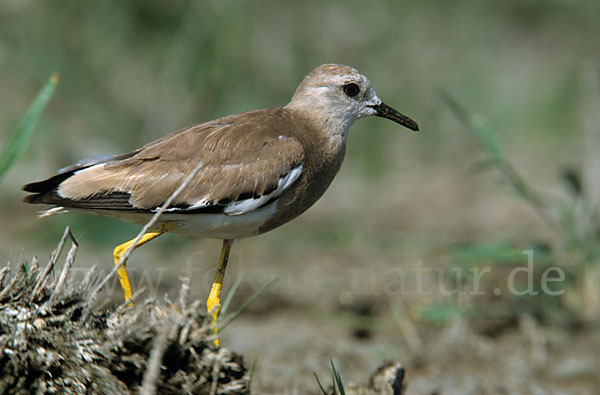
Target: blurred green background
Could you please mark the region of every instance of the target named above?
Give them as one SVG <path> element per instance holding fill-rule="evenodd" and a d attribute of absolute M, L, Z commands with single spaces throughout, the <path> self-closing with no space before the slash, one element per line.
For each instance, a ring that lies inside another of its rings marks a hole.
<path fill-rule="evenodd" d="M 580 218 L 596 217 L 576 212 L 582 201 L 595 208 L 594 176 L 600 101 L 597 79 L 600 56 L 600 2 L 593 0 L 513 0 L 329 1 L 62 1 L 2 0 L 0 6 L 0 146 L 5 142 L 39 89 L 54 71 L 62 79 L 25 155 L 4 178 L 0 189 L 0 258 L 14 263 L 37 254 L 44 263 L 66 224 L 70 225 L 81 243 L 78 264 L 85 268 L 97 263 L 104 271 L 110 270 L 112 247 L 134 236 L 140 228 L 109 218 L 73 215 L 37 220 L 38 207 L 21 204 L 20 185 L 51 176 L 55 170 L 92 155 L 127 152 L 177 129 L 233 113 L 286 104 L 304 75 L 319 64 L 332 62 L 352 65 L 369 77 L 381 99 L 419 122 L 422 132 L 416 135 L 382 119 L 360 120 L 351 130 L 345 166 L 323 199 L 300 218 L 274 232 L 236 245 L 227 278 L 229 285 L 239 272 L 245 275 L 239 300 L 274 277 L 284 280 L 230 330 L 229 345 L 265 361 L 257 380 L 266 392 L 286 381 L 301 388 L 312 381 L 311 371 L 327 370 L 328 356 L 339 357 L 342 374 L 365 380 L 359 373 L 385 359 L 408 359 L 411 340 L 400 341 L 398 331 L 390 316 L 400 306 L 419 326 L 424 321 L 449 325 L 447 316 L 474 321 L 462 313 L 481 303 L 503 311 L 501 322 L 510 327 L 524 310 L 542 325 L 556 324 L 554 308 L 563 324 L 598 321 L 598 293 L 570 297 L 572 301 L 519 303 L 504 298 L 476 302 L 437 294 L 424 298 L 413 295 L 392 295 L 383 290 L 386 278 L 399 265 L 441 267 L 524 262 L 519 252 L 533 245 L 550 252 L 553 264 L 596 266 L 595 236 L 577 234 Z M 218 242 L 168 235 L 135 252 L 130 265 L 139 282 L 160 281 L 158 292 L 174 292 L 181 276 L 192 275 L 194 297 L 206 297 L 218 253 Z M 469 119 L 485 120 L 505 157 L 532 188 L 569 209 L 552 211 L 560 229 L 553 229 L 511 187 L 511 182 L 486 161 L 489 155 L 438 94 L 443 89 L 467 108 Z M 321 350 L 307 360 L 298 357 L 293 376 L 276 362 L 300 352 L 308 340 Z M 583 278 L 599 278 L 596 274 L 573 272 L 573 294 L 589 292 Z M 363 329 L 366 304 L 369 340 L 360 340 L 354 330 Z M 299 314 L 309 320 L 304 331 L 289 325 Z M 583 184 L 589 194 L 564 188 L 569 181 Z M 337 337 L 334 343 L 323 347 L 323 332 Z M 274 339 L 276 352 L 264 350 L 265 338 Z M 572 308 L 588 300 L 583 312 Z"/>

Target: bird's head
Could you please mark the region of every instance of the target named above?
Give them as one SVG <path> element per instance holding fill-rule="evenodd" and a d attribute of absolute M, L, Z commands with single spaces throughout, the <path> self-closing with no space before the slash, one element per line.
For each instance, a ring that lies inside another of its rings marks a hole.
<path fill-rule="evenodd" d="M 345 135 L 355 120 L 369 116 L 377 116 L 389 119 L 414 131 L 418 131 L 419 127 L 416 122 L 385 104 L 376 94 L 369 80 L 357 70 L 348 66 L 333 64 L 325 64 L 315 68 L 306 76 L 297 89 L 287 108 L 301 111 L 307 116 L 315 120 L 332 133 Z"/>

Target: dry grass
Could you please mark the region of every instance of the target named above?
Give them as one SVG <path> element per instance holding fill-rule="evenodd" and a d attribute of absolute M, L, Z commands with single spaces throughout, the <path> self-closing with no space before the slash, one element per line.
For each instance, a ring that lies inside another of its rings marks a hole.
<path fill-rule="evenodd" d="M 133 307 L 100 308 L 89 304 L 90 294 L 100 281 L 92 269 L 80 283 L 75 283 L 69 273 L 77 250 L 77 244 L 68 229 L 47 266 L 41 270 L 36 260 L 19 266 L 6 266 L 0 272 L 0 393 L 28 393 L 32 392 L 74 394 L 91 393 L 116 394 L 141 393 L 146 394 L 161 393 L 226 394 L 245 393 L 248 381 L 248 371 L 241 356 L 223 348 L 213 346 L 208 320 L 201 301 L 188 301 L 189 286 L 186 282 L 182 285 L 179 299 L 175 302 L 161 302 L 154 299 L 139 302 Z M 58 277 L 56 262 L 67 237 L 73 243 Z"/>

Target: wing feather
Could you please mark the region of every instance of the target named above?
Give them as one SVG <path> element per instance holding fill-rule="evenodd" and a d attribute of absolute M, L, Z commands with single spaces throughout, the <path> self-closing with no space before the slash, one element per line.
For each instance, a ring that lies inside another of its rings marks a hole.
<path fill-rule="evenodd" d="M 285 109 L 267 109 L 227 117 L 181 130 L 149 144 L 132 153 L 119 156 L 114 160 L 104 157 L 98 162 L 85 162 L 84 166 L 69 167 L 67 172 L 33 185 L 43 184 L 46 188 L 38 188 L 30 191 L 38 193 L 24 198 L 28 203 L 44 203 L 67 207 L 75 207 L 96 210 L 118 210 L 151 211 L 162 205 L 198 163 L 203 162 L 203 167 L 198 175 L 172 204 L 172 211 L 182 212 L 223 212 L 230 215 L 237 215 L 254 210 L 280 195 L 300 177 L 305 153 L 301 132 Z M 57 182 L 48 183 L 49 179 Z"/>

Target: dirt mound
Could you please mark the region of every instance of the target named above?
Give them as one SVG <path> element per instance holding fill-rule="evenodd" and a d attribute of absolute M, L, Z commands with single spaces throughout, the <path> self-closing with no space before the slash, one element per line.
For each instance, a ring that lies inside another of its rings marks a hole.
<path fill-rule="evenodd" d="M 229 394 L 246 393 L 248 384 L 248 372 L 242 357 L 224 348 L 218 348 L 213 345 L 208 320 L 200 301 L 187 302 L 188 286 L 184 281 L 177 302 L 158 302 L 153 298 L 132 306 L 124 305 L 114 308 L 102 309 L 95 306 L 95 295 L 99 281 L 92 271 L 77 285 L 68 274 L 78 248 L 75 239 L 59 276 L 53 276 L 57 258 L 66 238 L 71 233 L 67 231 L 47 266 L 42 271 L 36 261 L 16 267 L 4 267 L 0 272 L 0 394 L 54 393 L 69 394 L 100 393 L 156 393 Z"/>

